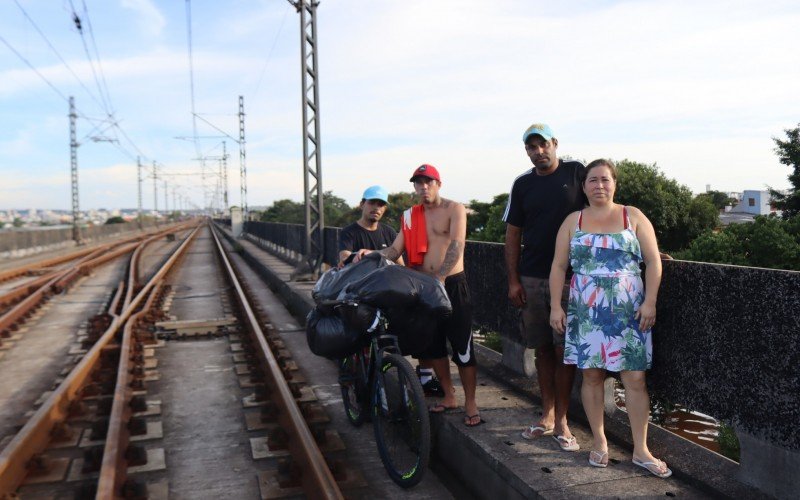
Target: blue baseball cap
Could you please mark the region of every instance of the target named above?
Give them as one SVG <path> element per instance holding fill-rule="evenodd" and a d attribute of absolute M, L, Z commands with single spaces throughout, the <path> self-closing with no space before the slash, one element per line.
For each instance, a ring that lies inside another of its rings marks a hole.
<path fill-rule="evenodd" d="M 380 200 L 388 204 L 388 193 L 386 189 L 379 185 L 369 186 L 363 193 L 362 199 L 367 200 Z"/>
<path fill-rule="evenodd" d="M 527 139 L 532 135 L 539 135 L 549 142 L 552 139 L 554 134 L 549 126 L 545 124 L 539 123 L 535 123 L 526 130 L 523 135 L 523 142 L 527 142 Z"/>

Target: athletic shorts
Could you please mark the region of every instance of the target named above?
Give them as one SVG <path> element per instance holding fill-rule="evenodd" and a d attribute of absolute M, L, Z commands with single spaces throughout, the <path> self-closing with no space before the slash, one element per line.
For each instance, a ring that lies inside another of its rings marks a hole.
<path fill-rule="evenodd" d="M 476 366 L 476 361 L 473 348 L 472 329 L 472 310 L 471 299 L 465 272 L 446 277 L 444 285 L 452 306 L 452 315 L 440 323 L 436 333 L 425 352 L 419 356 L 419 359 L 431 359 L 446 358 L 448 354 L 446 342 L 449 340 L 452 351 L 452 360 L 458 366 Z"/>
<path fill-rule="evenodd" d="M 563 347 L 565 342 L 565 335 L 559 333 L 550 327 L 550 298 L 549 279 L 544 279 L 526 276 L 521 276 L 521 282 L 526 294 L 526 304 L 522 307 L 520 326 L 522 338 L 527 348 L 537 349 L 538 348 L 556 345 Z M 566 313 L 569 294 L 569 283 L 564 284 L 561 301 L 562 307 Z"/>

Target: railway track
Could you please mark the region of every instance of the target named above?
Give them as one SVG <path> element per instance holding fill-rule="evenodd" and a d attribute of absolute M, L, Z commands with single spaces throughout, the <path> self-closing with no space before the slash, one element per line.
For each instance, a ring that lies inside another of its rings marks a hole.
<path fill-rule="evenodd" d="M 169 349 L 173 346 L 192 348 L 208 345 L 200 341 L 173 342 L 163 349 L 153 349 L 154 345 L 165 345 L 163 338 L 182 338 L 181 333 L 198 327 L 218 334 L 200 337 L 213 343 L 228 342 L 233 353 L 230 369 L 218 369 L 224 375 L 236 374 L 244 393 L 239 419 L 248 421 L 247 437 L 252 423 L 268 435 L 249 439 L 252 443 L 259 442 L 273 460 L 242 462 L 255 473 L 233 475 L 234 479 L 252 484 L 255 477 L 261 498 L 303 494 L 310 498 L 343 498 L 336 480 L 348 485 L 354 478 L 342 463 L 323 456 L 320 446 L 329 448 L 333 436 L 325 428 L 326 417 L 304 387 L 289 353 L 270 329 L 269 320 L 252 301 L 237 274 L 245 271 L 237 270 L 226 255 L 224 243 L 206 225 L 194 230 L 151 276 L 140 278 L 143 242 L 134 250 L 123 280 L 109 296 L 106 312 L 93 317 L 86 329 L 95 334 L 85 341 L 86 353 L 0 453 L 0 498 L 11 495 L 94 498 L 163 498 L 177 481 L 170 478 L 176 467 L 166 467 L 171 456 L 181 456 L 180 446 L 171 449 L 169 439 L 171 432 L 169 384 L 181 383 L 169 368 Z M 192 275 L 191 271 L 181 269 L 186 259 L 194 259 L 205 251 L 198 249 L 201 244 L 215 249 L 221 280 L 218 293 L 208 293 L 195 286 L 190 292 L 176 294 L 176 290 L 189 288 L 176 275 Z M 169 317 L 170 306 L 179 300 L 184 304 L 199 300 L 224 302 L 232 317 L 218 323 Z M 150 433 L 165 440 L 162 448 L 147 441 Z M 158 364 L 171 378 L 162 380 L 153 366 Z M 148 417 L 162 413 L 163 425 Z M 230 397 L 226 392 L 215 391 L 215 395 Z M 151 357 L 152 351 L 167 353 Z M 203 380 L 184 381 L 202 384 Z"/>

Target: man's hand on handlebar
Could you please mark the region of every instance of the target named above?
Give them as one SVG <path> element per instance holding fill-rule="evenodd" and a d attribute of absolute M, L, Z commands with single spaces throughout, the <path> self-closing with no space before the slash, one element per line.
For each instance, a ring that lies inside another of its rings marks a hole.
<path fill-rule="evenodd" d="M 373 250 L 363 249 L 361 249 L 356 252 L 355 253 L 355 257 L 353 258 L 353 262 L 355 263 L 359 262 L 364 255 L 368 254 L 373 252 Z"/>

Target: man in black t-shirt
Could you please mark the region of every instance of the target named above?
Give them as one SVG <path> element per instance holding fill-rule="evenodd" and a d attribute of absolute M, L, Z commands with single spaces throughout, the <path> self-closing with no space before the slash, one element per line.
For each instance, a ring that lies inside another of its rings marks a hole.
<path fill-rule="evenodd" d="M 585 199 L 581 187 L 584 166 L 581 162 L 560 160 L 556 153 L 558 142 L 549 126 L 535 123 L 525 131 L 523 138 L 526 152 L 534 167 L 515 179 L 503 219 L 507 224 L 505 243 L 505 255 L 509 287 L 508 296 L 514 306 L 522 309 L 521 333 L 526 346 L 525 370 L 529 375 L 532 369 L 529 357 L 535 351 L 535 366 L 541 393 L 543 410 L 541 419 L 525 429 L 522 434 L 526 440 L 552 434 L 563 451 L 576 451 L 580 448 L 568 427 L 566 414 L 575 373 L 575 365 L 563 365 L 564 337 L 551 328 L 549 323 L 551 299 L 549 289 L 549 278 L 558 230 L 568 214 L 583 208 Z M 568 288 L 566 284 L 561 299 L 563 309 L 567 309 Z M 521 243 L 524 247 L 520 259 Z"/>
<path fill-rule="evenodd" d="M 397 234 L 393 228 L 379 221 L 385 212 L 388 201 L 388 192 L 381 186 L 375 185 L 366 189 L 359 206 L 362 214 L 359 220 L 342 229 L 339 236 L 339 267 L 349 262 L 353 253 L 361 249 L 380 250 L 391 245 Z M 402 257 L 397 261 L 402 265 Z"/>

